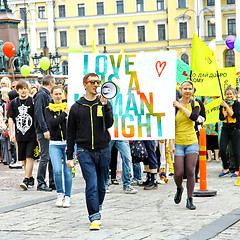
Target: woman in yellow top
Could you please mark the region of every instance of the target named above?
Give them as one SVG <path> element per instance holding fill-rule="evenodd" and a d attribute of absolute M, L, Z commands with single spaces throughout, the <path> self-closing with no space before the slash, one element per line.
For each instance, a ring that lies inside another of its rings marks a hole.
<path fill-rule="evenodd" d="M 228 86 L 225 90 L 225 97 L 226 97 L 221 104 L 220 108 L 219 119 L 223 121 L 223 125 L 220 140 L 220 151 L 221 157 L 223 164 L 223 171 L 219 176 L 219 177 L 223 177 L 229 174 L 230 174 L 229 167 L 229 162 L 226 150 L 228 144 L 231 139 L 232 146 L 235 162 L 235 172 L 230 176 L 233 177 L 238 177 L 239 164 L 240 154 L 239 146 L 240 132 L 240 103 L 236 100 L 234 100 L 235 90 L 230 86 Z"/>
<path fill-rule="evenodd" d="M 194 127 L 199 115 L 199 103 L 191 99 L 194 91 L 194 87 L 192 81 L 183 81 L 180 86 L 180 92 L 182 96 L 178 101 L 174 101 L 172 105 L 176 108 L 175 129 L 175 146 L 172 140 L 171 142 L 170 149 L 172 154 L 175 154 L 174 167 L 174 179 L 177 187 L 177 191 L 174 198 L 175 203 L 179 204 L 181 200 L 183 189 L 182 183 L 183 183 L 184 168 L 184 164 L 186 164 L 187 180 L 187 195 L 188 195 L 186 207 L 191 210 L 197 209 L 193 204 L 192 198 L 195 184 L 195 168 L 199 151 L 199 146 L 197 136 Z"/>

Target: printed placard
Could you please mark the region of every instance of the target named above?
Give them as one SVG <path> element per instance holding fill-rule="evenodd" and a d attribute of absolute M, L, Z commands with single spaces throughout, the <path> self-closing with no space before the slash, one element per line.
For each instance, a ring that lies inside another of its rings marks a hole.
<path fill-rule="evenodd" d="M 99 54 L 69 53 L 69 60 L 68 101 L 71 105 L 82 96 L 86 93 L 82 81 L 84 75 L 91 72 L 95 72 L 100 76 L 102 84 L 108 81 L 114 82 L 118 88 L 118 92 L 115 98 L 110 100 L 113 106 L 114 120 L 114 125 L 109 129 L 112 139 L 120 139 L 124 140 L 137 139 L 153 140 L 162 139 L 169 139 L 174 138 L 175 132 L 175 110 L 173 106 L 173 101 L 175 100 L 176 88 L 176 51 L 167 51 L 169 52 L 149 53 L 125 54 Z"/>

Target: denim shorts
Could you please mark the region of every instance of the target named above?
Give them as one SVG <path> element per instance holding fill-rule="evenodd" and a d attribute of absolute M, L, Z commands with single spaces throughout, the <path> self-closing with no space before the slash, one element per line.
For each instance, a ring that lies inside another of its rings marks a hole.
<path fill-rule="evenodd" d="M 187 145 L 181 145 L 175 144 L 175 156 L 185 156 L 187 154 L 191 153 L 195 153 L 199 154 L 199 144 L 197 143 L 193 143 L 195 144 Z"/>

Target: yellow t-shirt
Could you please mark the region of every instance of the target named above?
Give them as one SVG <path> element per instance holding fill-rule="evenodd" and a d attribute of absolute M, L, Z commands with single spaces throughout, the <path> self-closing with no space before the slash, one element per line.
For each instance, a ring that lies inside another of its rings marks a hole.
<path fill-rule="evenodd" d="M 195 124 L 195 121 L 192 121 L 183 111 L 179 109 L 176 115 L 175 124 L 175 144 L 184 145 L 190 145 L 198 142 L 197 136 L 194 128 Z M 185 106 L 187 109 L 192 112 L 191 102 Z M 198 106 L 199 108 L 199 104 L 196 100 L 194 103 L 194 107 Z"/>

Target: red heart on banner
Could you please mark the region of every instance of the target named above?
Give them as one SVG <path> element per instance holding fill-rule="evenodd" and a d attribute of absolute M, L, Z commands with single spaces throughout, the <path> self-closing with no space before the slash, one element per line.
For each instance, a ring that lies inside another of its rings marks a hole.
<path fill-rule="evenodd" d="M 188 76 L 188 75 L 185 70 L 182 75 L 184 76 Z"/>
<path fill-rule="evenodd" d="M 157 61 L 155 65 L 159 78 L 160 77 L 166 65 L 166 62 L 164 61 L 165 62 Z"/>

